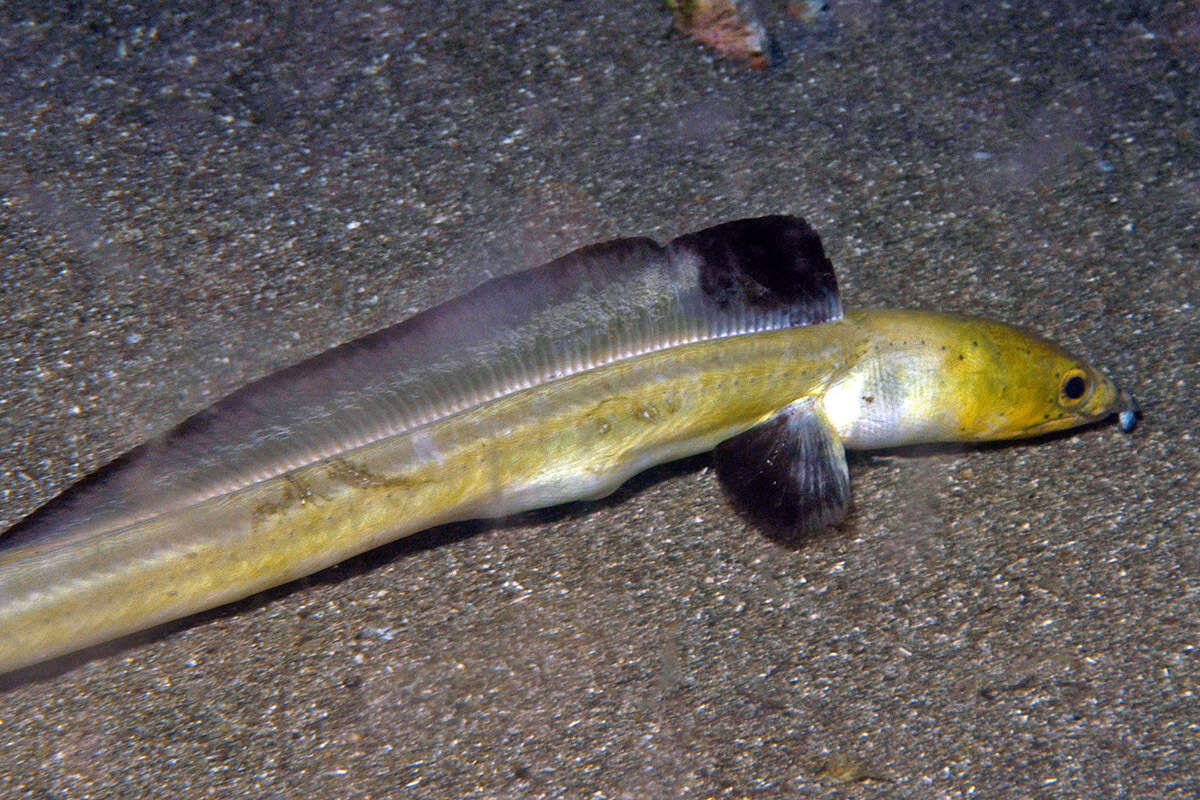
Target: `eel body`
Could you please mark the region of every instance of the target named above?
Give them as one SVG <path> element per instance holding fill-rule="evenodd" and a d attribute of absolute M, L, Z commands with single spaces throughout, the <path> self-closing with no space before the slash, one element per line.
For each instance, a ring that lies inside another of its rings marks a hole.
<path fill-rule="evenodd" d="M 665 247 L 646 239 L 621 240 L 582 249 L 544 266 L 493 280 L 459 298 L 252 384 L 77 484 L 0 537 L 0 672 L 13 670 L 237 599 L 308 574 L 389 541 L 445 522 L 504 515 L 572 500 L 601 497 L 649 466 L 715 448 L 718 476 L 758 523 L 803 534 L 840 522 L 850 502 L 845 450 L 942 441 L 980 441 L 1034 435 L 1119 415 L 1123 429 L 1132 429 L 1137 407 L 1100 372 L 1043 339 L 999 323 L 926 311 L 842 310 L 832 268 L 813 229 L 797 217 L 777 216 L 728 223 L 677 238 Z"/>

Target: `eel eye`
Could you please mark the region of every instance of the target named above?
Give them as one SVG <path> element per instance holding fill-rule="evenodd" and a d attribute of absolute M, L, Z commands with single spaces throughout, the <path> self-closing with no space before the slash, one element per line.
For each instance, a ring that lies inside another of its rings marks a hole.
<path fill-rule="evenodd" d="M 1077 404 L 1087 395 L 1089 388 L 1089 382 L 1083 370 L 1073 369 L 1064 374 L 1060 383 L 1059 396 L 1059 403 L 1065 406 L 1072 406 Z"/>

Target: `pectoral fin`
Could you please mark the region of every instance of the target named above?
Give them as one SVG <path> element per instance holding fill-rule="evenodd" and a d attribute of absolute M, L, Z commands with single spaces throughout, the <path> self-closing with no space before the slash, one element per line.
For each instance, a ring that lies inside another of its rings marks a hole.
<path fill-rule="evenodd" d="M 799 538 L 839 523 L 846 515 L 850 494 L 848 467 L 842 443 L 816 400 L 804 399 L 788 407 L 777 416 L 719 445 L 715 452 L 715 463 L 718 476 L 733 498 L 756 523 L 773 532 L 791 538 Z"/>

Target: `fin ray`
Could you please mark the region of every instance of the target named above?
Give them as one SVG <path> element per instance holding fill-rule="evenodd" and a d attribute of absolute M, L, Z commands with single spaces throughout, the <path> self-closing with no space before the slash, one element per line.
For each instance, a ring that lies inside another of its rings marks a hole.
<path fill-rule="evenodd" d="M 833 320 L 842 316 L 833 270 L 812 227 L 798 217 L 777 216 L 731 222 L 677 238 L 664 247 L 646 238 L 623 239 L 583 248 L 540 267 L 496 278 L 453 300 L 248 385 L 147 444 L 133 450 L 52 501 L 0 539 L 0 547 L 11 547 L 44 536 L 81 536 L 129 524 L 232 491 L 379 439 L 405 432 L 527 386 L 645 352 L 699 340 Z"/>

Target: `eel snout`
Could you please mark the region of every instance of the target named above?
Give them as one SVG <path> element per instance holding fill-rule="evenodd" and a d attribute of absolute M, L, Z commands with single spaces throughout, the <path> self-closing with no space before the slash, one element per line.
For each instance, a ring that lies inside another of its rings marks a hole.
<path fill-rule="evenodd" d="M 1119 394 L 1119 410 L 1117 411 L 1119 426 L 1123 432 L 1128 433 L 1134 429 L 1142 413 L 1139 405 L 1132 395 L 1125 390 L 1121 390 Z"/>

